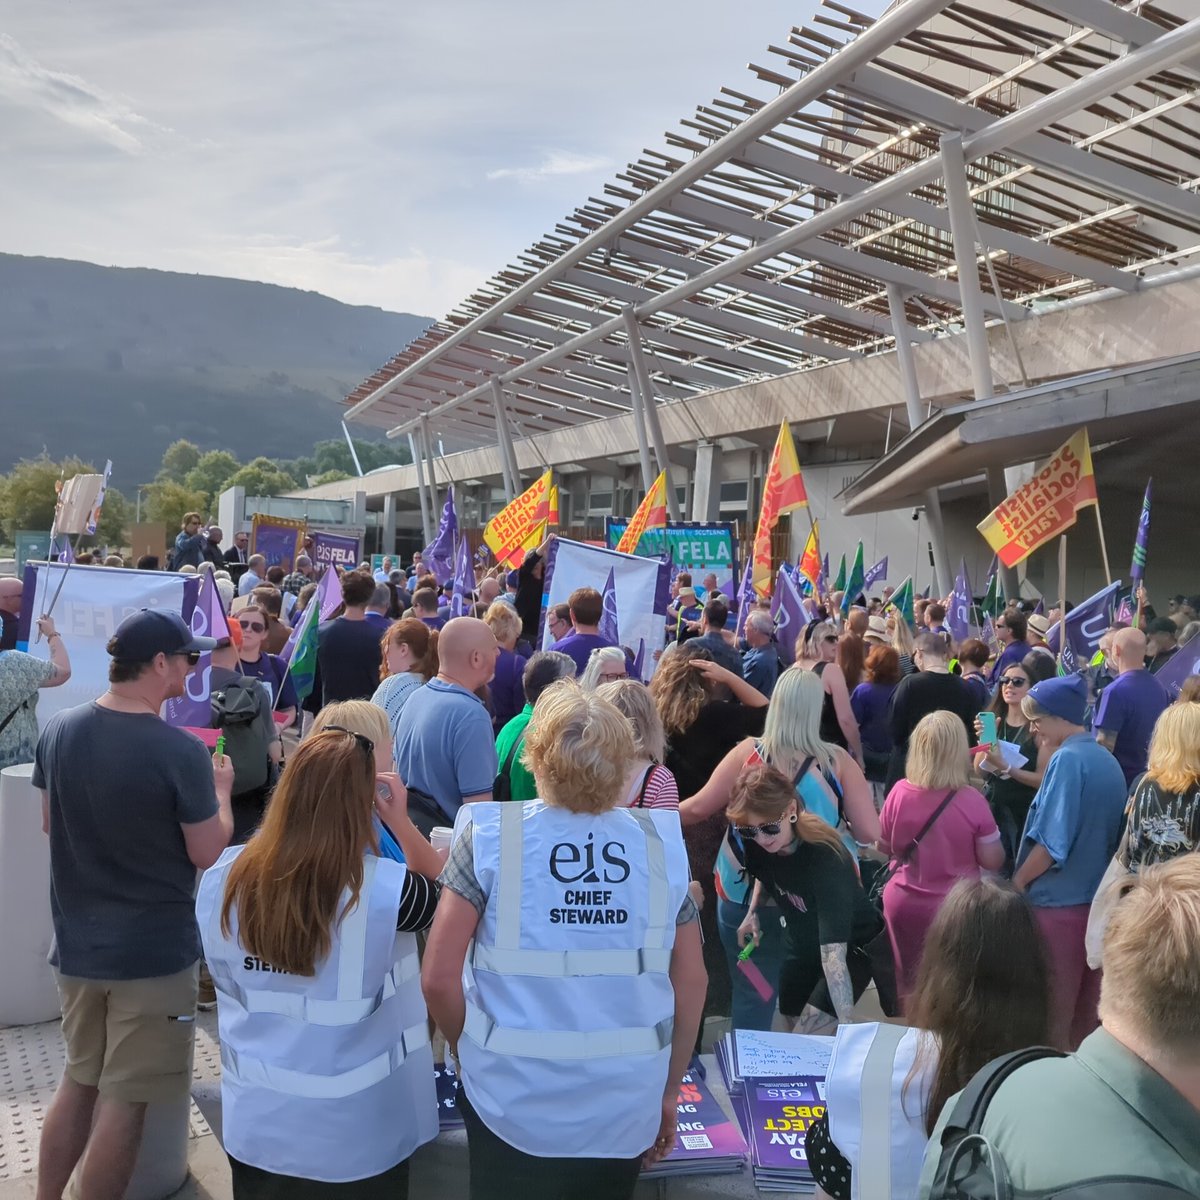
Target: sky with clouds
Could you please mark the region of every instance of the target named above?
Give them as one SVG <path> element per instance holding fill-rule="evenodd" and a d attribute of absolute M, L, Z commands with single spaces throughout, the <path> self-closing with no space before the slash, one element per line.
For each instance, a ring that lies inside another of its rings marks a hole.
<path fill-rule="evenodd" d="M 608 0 L 603 4 L 546 0 L 446 0 L 434 5 L 392 0 L 211 0 L 199 5 L 156 0 L 16 0 L 0 18 L 0 250 L 261 280 L 315 290 L 345 301 L 439 316 L 604 184 L 629 160 L 725 85 L 741 85 L 747 61 L 770 62 L 766 49 L 812 15 L 816 0 Z"/>

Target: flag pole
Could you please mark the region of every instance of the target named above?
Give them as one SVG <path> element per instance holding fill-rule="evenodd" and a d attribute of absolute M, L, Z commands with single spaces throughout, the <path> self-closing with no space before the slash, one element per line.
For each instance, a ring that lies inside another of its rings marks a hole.
<path fill-rule="evenodd" d="M 1064 533 L 1060 538 L 1058 560 L 1059 586 L 1058 591 L 1060 616 L 1059 621 L 1059 638 L 1058 669 L 1061 674 L 1063 656 L 1066 645 L 1065 621 L 1066 615 L 1066 575 L 1067 553 L 1067 537 Z"/>
<path fill-rule="evenodd" d="M 1110 569 L 1105 537 L 1098 500 L 1097 499 L 1094 509 L 1105 576 L 1107 585 L 1112 585 L 1112 574 Z"/>
<path fill-rule="evenodd" d="M 62 591 L 69 569 L 74 564 L 74 560 L 83 533 L 76 534 L 74 547 L 72 549 L 72 560 L 64 565 L 64 571 L 60 579 L 56 590 L 43 616 L 51 616 Z M 41 633 L 39 629 L 35 644 L 41 641 Z M 65 535 L 68 540 L 68 545 L 70 544 L 69 535 Z M 52 544 L 51 553 L 53 548 Z"/>

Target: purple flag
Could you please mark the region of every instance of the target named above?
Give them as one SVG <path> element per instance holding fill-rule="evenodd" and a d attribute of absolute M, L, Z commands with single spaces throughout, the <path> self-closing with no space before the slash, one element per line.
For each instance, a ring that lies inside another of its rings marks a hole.
<path fill-rule="evenodd" d="M 992 652 L 996 652 L 998 648 L 998 644 L 994 628 L 994 624 L 993 617 L 989 614 L 985 615 L 981 633 L 981 638 Z M 1054 626 L 1050 632 L 1053 633 L 1057 626 Z M 1051 638 L 1047 637 L 1048 645 Z"/>
<path fill-rule="evenodd" d="M 823 558 L 817 582 L 817 591 L 819 596 L 824 596 L 828 589 L 829 573 L 829 556 L 827 552 Z"/>
<path fill-rule="evenodd" d="M 886 580 L 888 571 L 888 558 L 886 554 L 881 560 L 870 567 L 864 575 L 862 588 L 864 592 L 880 580 Z"/>
<path fill-rule="evenodd" d="M 1146 486 L 1135 541 L 1130 572 L 1131 584 L 1135 590 L 1144 578 L 1150 522 L 1152 479 L 1149 479 Z"/>
<path fill-rule="evenodd" d="M 167 701 L 164 718 L 167 724 L 178 727 L 210 728 L 212 721 L 210 694 L 211 653 L 205 652 L 186 678 L 184 695 Z M 212 572 L 206 572 L 202 578 L 199 596 L 190 616 L 190 627 L 194 636 L 228 639 L 230 634 L 219 591 Z"/>
<path fill-rule="evenodd" d="M 1072 674 L 1088 667 L 1098 650 L 1100 638 L 1114 622 L 1117 598 L 1121 583 L 1117 581 L 1101 590 L 1068 613 L 1065 620 L 1066 646 L 1061 648 L 1061 665 L 1063 673 Z M 1048 631 L 1047 645 L 1056 655 L 1060 654 L 1059 637 L 1059 623 L 1055 622 Z"/>
<path fill-rule="evenodd" d="M 1034 609 L 1033 615 L 1044 615 L 1045 611 L 1044 598 L 1040 597 Z"/>
<path fill-rule="evenodd" d="M 600 636 L 613 645 L 620 646 L 615 581 L 615 568 L 610 568 L 603 592 L 603 607 L 598 629 Z"/>
<path fill-rule="evenodd" d="M 471 614 L 475 589 L 475 578 L 466 537 L 459 538 L 454 562 L 453 589 L 449 607 L 452 618 Z"/>
<path fill-rule="evenodd" d="M 970 636 L 970 614 L 972 603 L 972 591 L 964 558 L 960 565 L 960 569 L 955 581 L 946 618 L 946 623 L 955 642 L 960 644 Z"/>
<path fill-rule="evenodd" d="M 646 647 L 644 638 L 639 638 L 639 646 L 632 665 L 630 676 L 642 682 L 646 682 L 643 675 L 645 659 L 645 651 Z"/>
<path fill-rule="evenodd" d="M 735 579 L 733 575 L 719 585 L 719 590 L 724 596 L 732 609 L 736 599 L 735 594 Z"/>
<path fill-rule="evenodd" d="M 1189 676 L 1200 673 L 1200 635 L 1196 635 L 1180 647 L 1177 651 L 1156 674 L 1156 678 L 1165 686 L 1173 699 L 1177 696 L 1184 682 Z"/>
<path fill-rule="evenodd" d="M 448 489 L 440 520 L 438 532 L 433 542 L 423 551 L 422 558 L 423 563 L 438 581 L 439 586 L 443 586 L 453 578 L 455 571 L 455 546 L 458 539 L 458 529 L 454 498 L 453 483 Z"/>
<path fill-rule="evenodd" d="M 74 555 L 69 536 L 63 534 L 62 541 L 62 548 L 57 555 L 57 562 L 65 564 L 72 564 L 75 560 Z M 50 552 L 53 553 L 53 546 Z M 56 539 L 55 545 L 58 544 Z"/>
<path fill-rule="evenodd" d="M 778 573 L 771 606 L 771 614 L 776 624 L 775 630 L 780 658 L 788 666 L 795 660 L 795 644 L 798 636 L 803 632 L 808 620 L 808 610 L 789 575 L 782 567 Z"/>
<path fill-rule="evenodd" d="M 343 602 L 342 589 L 339 574 L 334 566 L 327 567 L 320 580 L 315 598 L 320 604 L 320 621 L 327 621 L 332 614 Z"/>
<path fill-rule="evenodd" d="M 745 565 L 740 588 L 738 592 L 737 601 L 738 609 L 735 630 L 735 636 L 740 639 L 744 633 L 746 619 L 754 604 L 755 594 L 752 578 L 753 561 L 749 558 Z"/>

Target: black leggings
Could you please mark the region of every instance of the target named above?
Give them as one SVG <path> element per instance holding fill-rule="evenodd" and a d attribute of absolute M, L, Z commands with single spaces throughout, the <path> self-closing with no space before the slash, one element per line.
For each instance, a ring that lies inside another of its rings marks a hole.
<path fill-rule="evenodd" d="M 230 1157 L 234 1200 L 407 1200 L 409 1193 L 409 1160 L 405 1160 L 383 1173 L 366 1179 L 343 1183 L 322 1182 L 271 1173 L 242 1163 Z"/>
<path fill-rule="evenodd" d="M 490 1130 L 470 1105 L 465 1087 L 459 1087 L 456 1104 L 462 1115 L 467 1133 L 470 1171 L 470 1200 L 511 1200 L 515 1197 L 543 1200 L 627 1200 L 633 1195 L 641 1165 L 641 1156 L 631 1159 L 595 1158 L 554 1158 L 529 1155 L 508 1144 Z"/>
<path fill-rule="evenodd" d="M 836 1016 L 829 993 L 819 953 L 799 956 L 789 944 L 780 972 L 779 1008 L 782 1015 L 793 1018 L 799 1017 L 808 1003 L 832 1016 Z M 847 951 L 847 963 L 853 990 L 853 997 L 856 1003 L 872 980 L 872 966 L 866 955 L 852 945 Z"/>

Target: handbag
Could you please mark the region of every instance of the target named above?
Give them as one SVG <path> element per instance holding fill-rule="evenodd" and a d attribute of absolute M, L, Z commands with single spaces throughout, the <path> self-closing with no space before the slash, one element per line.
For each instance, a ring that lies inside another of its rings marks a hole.
<path fill-rule="evenodd" d="M 868 898 L 881 913 L 883 908 L 883 892 L 887 884 L 899 870 L 910 863 L 919 845 L 956 795 L 958 789 L 951 789 L 943 799 L 907 848 L 899 855 L 893 858 L 886 868 L 876 872 L 869 889 Z"/>

